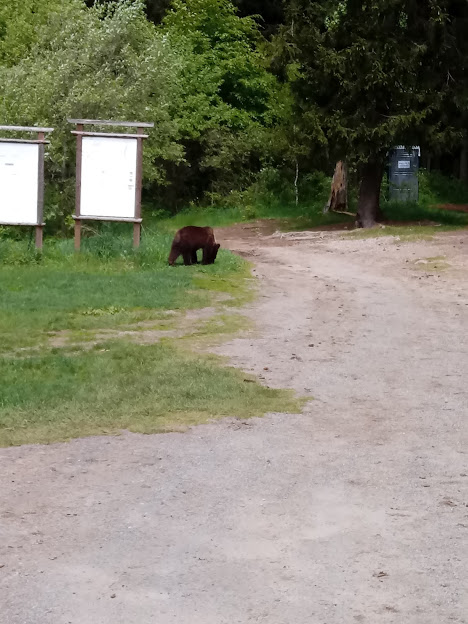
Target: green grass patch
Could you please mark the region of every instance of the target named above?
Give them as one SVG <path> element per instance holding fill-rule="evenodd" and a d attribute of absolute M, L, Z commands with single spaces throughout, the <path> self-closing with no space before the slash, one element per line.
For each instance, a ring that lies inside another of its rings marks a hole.
<path fill-rule="evenodd" d="M 245 220 L 241 207 L 200 207 L 194 206 L 183 210 L 174 216 L 165 218 L 155 217 L 150 217 L 147 226 L 151 231 L 160 230 L 164 232 L 174 232 L 179 229 L 188 225 L 198 226 L 202 227 L 206 226 L 210 226 L 214 228 L 225 227 Z"/>
<path fill-rule="evenodd" d="M 95 434 L 115 434 L 124 429 L 147 433 L 184 429 L 189 425 L 227 416 L 244 418 L 262 415 L 270 411 L 298 412 L 303 404 L 291 392 L 266 388 L 240 371 L 225 366 L 220 358 L 189 351 L 205 340 L 214 341 L 246 327 L 245 317 L 220 311 L 244 303 L 254 295 L 248 262 L 222 249 L 214 266 L 170 267 L 166 263 L 173 232 L 146 229 L 140 250 L 133 250 L 128 229 L 123 226 L 99 227 L 94 236 L 84 239 L 82 253 L 74 254 L 72 241 L 47 239 L 43 254 L 39 254 L 24 240 L 0 239 L 0 331 L 2 338 L 0 349 L 0 446 L 30 443 L 47 443 Z M 185 318 L 184 311 L 214 306 L 213 317 Z M 138 344 L 138 331 L 155 333 L 153 344 Z M 188 338 L 169 338 L 155 334 L 168 328 Z"/>
<path fill-rule="evenodd" d="M 100 345 L 88 352 L 59 351 L 26 358 L 0 358 L 0 446 L 30 443 L 50 443 L 80 436 L 117 433 L 124 429 L 136 432 L 151 433 L 182 429 L 188 425 L 228 416 L 245 418 L 262 415 L 267 412 L 299 412 L 304 404 L 289 391 L 270 389 L 262 386 L 239 370 L 221 366 L 219 358 L 206 355 L 198 355 L 176 348 L 170 341 L 149 346 L 132 345 L 121 341 Z"/>
<path fill-rule="evenodd" d="M 185 348 L 197 351 L 223 342 L 242 331 L 244 332 L 251 329 L 251 324 L 248 318 L 241 314 L 232 313 L 226 314 L 221 313 L 200 322 L 194 332 L 186 334 L 176 339 L 177 344 Z"/>
<path fill-rule="evenodd" d="M 250 222 L 260 219 L 274 219 L 277 223 L 278 228 L 284 231 L 296 231 L 315 227 L 354 223 L 354 218 L 347 215 L 332 213 L 323 214 L 323 203 L 319 201 L 303 202 L 297 206 L 293 204 L 286 204 L 282 205 L 278 203 L 271 205 L 259 204 L 249 208 L 227 208 L 223 207 L 213 208 L 193 208 L 183 211 L 174 217 L 151 222 L 149 227 L 153 230 L 159 228 L 164 231 L 176 229 L 189 225 L 204 226 L 209 225 L 215 228 L 227 227 L 234 224 L 244 222 Z"/>
<path fill-rule="evenodd" d="M 453 226 L 433 226 L 404 225 L 400 226 L 388 226 L 382 227 L 378 226 L 374 228 L 364 229 L 358 229 L 354 230 L 348 234 L 344 234 L 342 238 L 364 239 L 393 236 L 398 238 L 400 241 L 407 242 L 421 240 L 431 240 L 436 235 L 442 232 L 454 231 L 460 228 Z"/>
<path fill-rule="evenodd" d="M 226 306 L 236 306 L 243 305 L 251 301 L 255 295 L 255 288 L 256 282 L 252 279 L 248 263 L 244 263 L 236 276 L 244 278 L 235 280 L 227 276 L 225 278 L 208 273 L 198 274 L 194 276 L 194 285 L 201 291 L 214 291 L 223 295 L 221 299 Z"/>
<path fill-rule="evenodd" d="M 74 254 L 72 241 L 48 240 L 42 256 L 29 248 L 26 241 L 0 240 L 0 317 L 1 351 L 46 343 L 48 333 L 69 330 L 74 332 L 114 328 L 159 319 L 164 311 L 192 309 L 212 305 L 213 294 L 229 292 L 232 302 L 246 300 L 248 267 L 245 261 L 225 250 L 221 250 L 213 266 L 167 267 L 167 257 L 172 237 L 163 233 L 146 236 L 139 250 L 133 251 L 129 238 L 106 230 L 103 234 L 84 241 L 82 254 Z"/>

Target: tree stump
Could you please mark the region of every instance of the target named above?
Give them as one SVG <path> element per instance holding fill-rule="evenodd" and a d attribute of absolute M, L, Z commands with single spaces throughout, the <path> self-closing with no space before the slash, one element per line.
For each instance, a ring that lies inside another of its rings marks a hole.
<path fill-rule="evenodd" d="M 336 165 L 332 181 L 330 196 L 327 204 L 324 210 L 325 213 L 329 211 L 346 213 L 348 206 L 347 179 L 347 169 L 346 165 L 343 161 L 339 161 Z"/>

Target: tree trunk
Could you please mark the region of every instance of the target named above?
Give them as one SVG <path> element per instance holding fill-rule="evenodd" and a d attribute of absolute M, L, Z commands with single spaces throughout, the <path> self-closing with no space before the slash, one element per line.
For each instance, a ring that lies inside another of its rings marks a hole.
<path fill-rule="evenodd" d="M 298 205 L 299 201 L 298 180 L 299 176 L 299 164 L 296 156 L 295 161 L 295 177 L 294 181 L 295 197 L 295 202 L 296 206 Z"/>
<path fill-rule="evenodd" d="M 380 207 L 380 194 L 383 171 L 383 167 L 382 162 L 371 159 L 362 166 L 357 215 L 357 227 L 368 228 L 375 226 L 378 219 L 381 218 Z"/>
<path fill-rule="evenodd" d="M 347 183 L 347 169 L 346 165 L 343 161 L 339 161 L 336 165 L 332 181 L 330 196 L 327 204 L 324 209 L 325 213 L 329 211 L 340 212 L 346 212 L 348 206 Z"/>
<path fill-rule="evenodd" d="M 459 176 L 460 180 L 464 182 L 464 183 L 468 183 L 468 137 L 465 136 L 464 138 L 462 147 L 460 155 L 460 165 Z"/>

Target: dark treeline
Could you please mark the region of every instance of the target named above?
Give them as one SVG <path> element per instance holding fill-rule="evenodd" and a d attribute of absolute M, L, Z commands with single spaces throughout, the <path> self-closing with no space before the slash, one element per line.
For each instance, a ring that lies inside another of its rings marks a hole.
<path fill-rule="evenodd" d="M 373 2 L 288 0 L 126 0 L 103 2 L 76 0 L 13 0 L 0 7 L 0 118 L 2 123 L 55 126 L 47 161 L 48 189 L 47 206 L 49 222 L 63 223 L 63 216 L 71 213 L 73 201 L 73 141 L 66 117 L 119 118 L 155 122 L 155 128 L 146 144 L 144 168 L 146 205 L 175 212 L 191 203 L 227 204 L 250 200 L 263 191 L 282 193 L 286 201 L 307 198 L 297 190 L 317 170 L 330 175 L 337 160 L 346 160 L 357 184 L 359 220 L 363 226 L 372 225 L 378 216 L 380 188 L 387 150 L 395 144 L 421 145 L 425 166 L 440 168 L 465 180 L 468 176 L 467 110 L 468 82 L 468 3 L 464 0 L 438 0 L 428 3 L 415 0 L 378 0 Z"/>

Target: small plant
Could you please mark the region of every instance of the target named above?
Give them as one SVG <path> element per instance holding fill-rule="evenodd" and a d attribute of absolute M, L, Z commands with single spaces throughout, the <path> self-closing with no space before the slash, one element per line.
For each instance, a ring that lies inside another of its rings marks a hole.
<path fill-rule="evenodd" d="M 253 220 L 257 218 L 258 218 L 258 212 L 255 206 L 251 205 L 246 205 L 241 208 L 241 212 L 242 218 L 245 221 Z"/>

